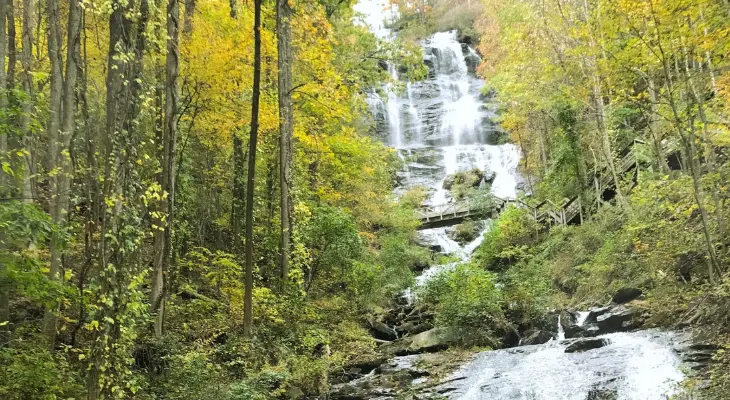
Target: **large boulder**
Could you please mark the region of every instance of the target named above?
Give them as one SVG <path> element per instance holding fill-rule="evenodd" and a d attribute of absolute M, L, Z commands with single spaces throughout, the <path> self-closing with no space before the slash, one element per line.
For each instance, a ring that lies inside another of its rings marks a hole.
<path fill-rule="evenodd" d="M 548 331 L 540 330 L 534 329 L 536 330 L 531 330 L 527 332 L 525 337 L 521 340 L 520 345 L 535 345 L 547 343 L 549 341 L 554 337 L 553 333 Z"/>
<path fill-rule="evenodd" d="M 410 343 L 406 349 L 408 353 L 415 354 L 438 351 L 445 349 L 457 342 L 458 337 L 452 329 L 440 327 L 438 328 L 434 328 L 410 337 Z"/>
<path fill-rule="evenodd" d="M 377 339 L 386 340 L 394 340 L 398 339 L 398 335 L 395 329 L 389 326 L 383 322 L 377 319 L 373 318 L 368 318 L 367 322 L 371 335 Z"/>
<path fill-rule="evenodd" d="M 621 304 L 592 309 L 582 325 L 573 324 L 564 328 L 565 338 L 580 338 L 593 337 L 609 333 L 630 331 L 641 327 L 642 321 L 636 310 L 626 305 Z"/>
<path fill-rule="evenodd" d="M 637 313 L 633 309 L 623 305 L 619 305 L 596 317 L 595 325 L 599 328 L 600 334 L 617 332 L 628 331 L 641 327 L 641 323 L 637 318 Z"/>
<path fill-rule="evenodd" d="M 641 289 L 635 288 L 625 287 L 627 288 L 622 288 L 617 291 L 612 298 L 612 301 L 617 304 L 622 304 L 630 302 L 637 299 L 642 296 L 643 293 Z"/>
<path fill-rule="evenodd" d="M 605 307 L 594 308 L 590 310 L 589 309 L 589 313 L 584 322 L 584 324 L 588 324 L 595 323 L 598 317 L 610 311 L 613 307 L 614 306 L 603 306 Z"/>
<path fill-rule="evenodd" d="M 565 353 L 571 353 L 582 352 L 603 347 L 611 343 L 608 339 L 594 338 L 582 338 L 570 342 L 565 349 Z"/>

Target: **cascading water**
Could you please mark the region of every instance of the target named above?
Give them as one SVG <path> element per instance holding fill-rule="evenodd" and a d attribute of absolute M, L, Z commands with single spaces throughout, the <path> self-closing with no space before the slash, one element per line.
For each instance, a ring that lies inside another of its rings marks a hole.
<path fill-rule="evenodd" d="M 450 384 L 445 385 L 441 390 L 448 393 L 448 398 L 464 400 L 495 399 L 546 400 L 550 399 L 571 400 L 604 399 L 637 400 L 667 400 L 685 376 L 679 371 L 680 359 L 671 346 L 676 338 L 676 334 L 661 332 L 643 331 L 631 333 L 617 333 L 601 336 L 611 344 L 601 348 L 579 353 L 565 353 L 565 346 L 553 340 L 545 345 L 525 346 L 509 349 L 479 353 L 474 360 L 455 373 Z"/>
<path fill-rule="evenodd" d="M 458 43 L 456 31 L 436 33 L 422 43 L 424 60 L 430 71 L 427 79 L 420 82 L 404 82 L 405 90 L 397 91 L 395 85 L 386 86 L 382 97 L 373 92 L 368 94 L 367 100 L 372 110 L 378 135 L 395 148 L 406 166 L 399 174 L 400 187 L 395 192 L 399 194 L 418 186 L 428 189 L 427 205 L 439 205 L 455 201 L 444 187 L 444 180 L 451 174 L 476 168 L 493 177 L 490 190 L 493 195 L 503 198 L 514 198 L 519 190 L 520 178 L 516 171 L 519 160 L 519 150 L 512 144 L 499 144 L 504 132 L 493 122 L 494 108 L 489 106 L 490 97 L 482 93 L 484 82 L 476 77 L 475 70 L 480 61 L 475 51 L 465 44 Z M 678 369 L 679 360 L 669 344 L 673 337 L 671 333 L 651 332 L 618 333 L 603 336 L 611 344 L 582 353 L 567 353 L 562 324 L 558 321 L 556 339 L 546 344 L 480 353 L 453 376 L 451 382 L 438 391 L 453 399 L 577 399 L 665 399 L 684 376 Z M 449 237 L 449 228 L 428 229 L 419 232 L 423 241 L 447 254 L 454 255 L 463 262 L 469 260 L 473 251 L 481 244 L 483 233 L 490 228 L 486 222 L 482 232 L 471 243 L 461 244 Z M 377 36 L 387 40 L 393 36 L 384 23 L 396 15 L 386 0 L 361 0 L 355 9 L 366 15 L 365 21 Z M 424 285 L 433 277 L 456 266 L 457 262 L 428 268 L 416 280 L 416 287 Z M 581 326 L 588 316 L 587 312 L 578 315 L 577 325 Z M 397 78 L 397 67 L 389 65 L 390 76 Z M 405 295 L 410 300 L 412 296 L 410 289 Z M 601 397 L 607 392 L 614 397 Z"/>

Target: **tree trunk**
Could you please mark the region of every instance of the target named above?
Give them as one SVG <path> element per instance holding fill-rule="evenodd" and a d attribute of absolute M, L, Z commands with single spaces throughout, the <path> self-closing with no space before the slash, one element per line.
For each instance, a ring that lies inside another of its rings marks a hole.
<path fill-rule="evenodd" d="M 23 0 L 22 48 L 21 60 L 23 71 L 22 76 L 22 88 L 26 95 L 22 108 L 20 120 L 20 127 L 24 149 L 28 152 L 24 155 L 25 166 L 22 178 L 22 196 L 25 202 L 32 202 L 34 195 L 33 175 L 35 171 L 35 166 L 32 147 L 33 141 L 31 129 L 31 116 L 33 109 L 33 78 L 32 74 L 33 70 L 33 45 L 34 7 L 34 0 Z"/>
<path fill-rule="evenodd" d="M 292 89 L 292 60 L 291 37 L 291 10 L 287 0 L 277 0 L 277 22 L 278 78 L 279 119 L 280 139 L 280 255 L 280 275 L 282 282 L 286 282 L 289 270 L 289 260 L 291 239 L 292 219 L 291 184 L 292 156 L 293 124 Z"/>
<path fill-rule="evenodd" d="M 261 59 L 261 0 L 254 0 L 254 67 L 251 124 L 250 129 L 247 187 L 246 200 L 246 236 L 245 240 L 246 250 L 245 262 L 244 321 L 244 335 L 250 337 L 252 329 L 252 300 L 253 278 L 253 218 L 254 200 L 256 155 L 258 135 L 258 120 L 260 93 Z"/>
<path fill-rule="evenodd" d="M 50 0 L 47 4 L 48 30 L 48 52 L 50 63 L 50 84 L 48 134 L 48 169 L 50 176 L 49 182 L 50 192 L 49 204 L 51 219 L 56 226 L 60 227 L 64 226 L 60 198 L 63 194 L 61 190 L 61 160 L 64 150 L 61 143 L 60 130 L 63 89 L 62 57 L 61 52 L 62 44 L 58 3 Z M 54 281 L 60 281 L 62 276 L 62 253 L 63 241 L 59 231 L 54 231 L 51 236 L 50 247 L 50 261 L 49 280 Z M 55 341 L 57 318 L 60 303 L 56 302 L 50 309 L 45 311 L 43 326 L 44 335 L 52 350 L 55 345 Z"/>
<path fill-rule="evenodd" d="M 137 9 L 132 1 L 114 0 L 114 7 L 109 19 L 109 49 L 107 57 L 106 96 L 106 119 L 101 141 L 103 146 L 100 156 L 105 165 L 101 174 L 103 180 L 99 196 L 102 201 L 99 214 L 101 223 L 99 246 L 98 267 L 102 274 L 98 291 L 98 297 L 108 297 L 112 303 L 100 303 L 95 317 L 99 325 L 94 331 L 87 380 L 87 400 L 116 397 L 115 388 L 119 384 L 120 372 L 126 371 L 127 358 L 118 356 L 123 331 L 118 319 L 126 313 L 128 305 L 127 291 L 133 276 L 139 268 L 133 258 L 137 242 L 141 239 L 138 233 L 140 227 L 128 221 L 141 218 L 134 202 L 139 198 L 135 192 L 133 163 L 129 158 L 138 142 L 135 138 L 136 128 L 135 121 L 139 113 L 140 103 L 139 94 L 142 82 L 142 58 L 146 48 L 146 28 L 149 15 L 149 0 L 141 0 Z"/>
<path fill-rule="evenodd" d="M 193 30 L 195 9 L 196 4 L 196 0 L 185 0 L 185 7 L 183 29 L 183 35 L 187 36 L 191 35 Z"/>
<path fill-rule="evenodd" d="M 7 78 L 5 66 L 6 48 L 6 24 L 7 2 L 4 0 L 0 0 L 0 118 L 0 162 L 4 162 L 8 154 L 8 130 L 9 126 L 6 112 L 8 108 L 8 91 Z M 0 326 L 0 349 L 6 343 L 10 343 L 10 310 L 9 306 L 10 300 L 10 292 L 11 288 L 7 280 L 0 278 L 0 324 L 7 323 L 4 325 Z M 11 178 L 0 167 L 0 198 L 11 197 L 10 186 Z M 6 276 L 5 269 L 7 268 L 5 263 L 0 263 L 0 276 Z M 0 231 L 0 243 L 4 242 L 3 234 Z"/>
<path fill-rule="evenodd" d="M 237 0 L 229 0 L 230 8 L 230 14 L 231 18 L 236 19 L 237 17 L 238 12 L 237 5 Z"/>
<path fill-rule="evenodd" d="M 165 101 L 163 139 L 162 143 L 163 153 L 160 161 L 162 168 L 160 179 L 161 188 L 168 195 L 163 204 L 163 212 L 167 217 L 163 230 L 155 233 L 155 242 L 161 241 L 161 246 L 154 246 L 163 253 L 155 258 L 156 262 L 154 267 L 151 297 L 152 309 L 156 316 L 155 323 L 155 336 L 160 337 L 163 332 L 165 285 L 165 276 L 169 268 L 171 249 L 174 209 L 175 187 L 175 158 L 177 135 L 177 122 L 178 98 L 177 83 L 179 59 L 178 45 L 179 37 L 179 8 L 177 0 L 169 0 L 167 7 L 167 46 L 166 69 Z"/>
<path fill-rule="evenodd" d="M 606 118 L 606 114 L 605 107 L 603 103 L 603 98 L 601 86 L 598 76 L 594 76 L 594 98 L 596 109 L 596 119 L 597 127 L 601 136 L 602 146 L 603 152 L 606 159 L 607 165 L 616 189 L 616 194 L 619 201 L 625 207 L 627 203 L 620 187 L 620 178 L 619 173 L 624 171 L 617 171 L 613 157 L 613 152 L 608 131 L 605 124 Z"/>
<path fill-rule="evenodd" d="M 0 162 L 6 161 L 8 153 L 8 133 L 9 129 L 8 112 L 8 82 L 5 63 L 7 51 L 6 21 L 7 7 L 7 2 L 4 0 L 0 0 Z M 9 185 L 11 181 L 11 177 L 0 168 L 0 197 L 10 197 Z"/>
<path fill-rule="evenodd" d="M 660 121 L 658 97 L 654 79 L 650 76 L 648 78 L 648 88 L 651 104 L 651 120 L 649 124 L 649 127 L 656 159 L 656 164 L 660 173 L 668 173 L 669 169 L 661 141 L 661 137 L 659 123 Z"/>
<path fill-rule="evenodd" d="M 14 7 L 14 0 L 0 0 L 1 1 L 7 4 L 6 12 L 7 32 L 7 54 L 8 58 L 7 75 L 7 88 L 12 90 L 15 86 L 15 72 L 17 60 L 16 33 Z"/>

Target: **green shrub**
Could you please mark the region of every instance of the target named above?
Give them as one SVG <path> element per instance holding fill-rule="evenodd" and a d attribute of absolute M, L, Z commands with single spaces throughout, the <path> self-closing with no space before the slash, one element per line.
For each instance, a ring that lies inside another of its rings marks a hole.
<path fill-rule="evenodd" d="M 527 209 L 509 206 L 492 225 L 491 229 L 486 233 L 482 244 L 475 253 L 475 261 L 489 270 L 495 271 L 503 270 L 516 261 L 527 256 L 531 250 L 530 246 L 537 243 L 537 235 L 539 231 L 539 225 L 534 220 Z"/>
<path fill-rule="evenodd" d="M 494 346 L 500 342 L 500 335 L 508 326 L 502 310 L 503 304 L 502 292 L 495 286 L 493 274 L 478 267 L 473 264 L 460 264 L 450 271 L 442 273 L 429 282 L 425 288 L 424 301 L 434 305 L 436 312 L 437 324 L 441 326 L 447 326 L 459 328 L 462 340 L 468 344 L 480 344 Z"/>

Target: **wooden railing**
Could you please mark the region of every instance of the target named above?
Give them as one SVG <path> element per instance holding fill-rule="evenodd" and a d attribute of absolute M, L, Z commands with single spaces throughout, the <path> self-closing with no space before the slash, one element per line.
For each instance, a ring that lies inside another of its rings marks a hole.
<path fill-rule="evenodd" d="M 435 225 L 446 226 L 458 223 L 466 218 L 473 216 L 496 216 L 511 204 L 530 210 L 535 220 L 541 223 L 552 225 L 583 224 L 583 206 L 578 196 L 571 198 L 566 198 L 560 205 L 548 200 L 543 201 L 533 206 L 523 200 L 515 200 L 492 197 L 491 201 L 469 199 L 445 204 L 423 207 L 418 212 L 423 228 Z M 615 165 L 617 175 L 622 175 L 638 165 L 632 144 L 620 153 L 620 159 Z M 613 174 L 605 170 L 597 176 L 598 183 L 601 188 L 607 188 L 613 185 Z"/>

